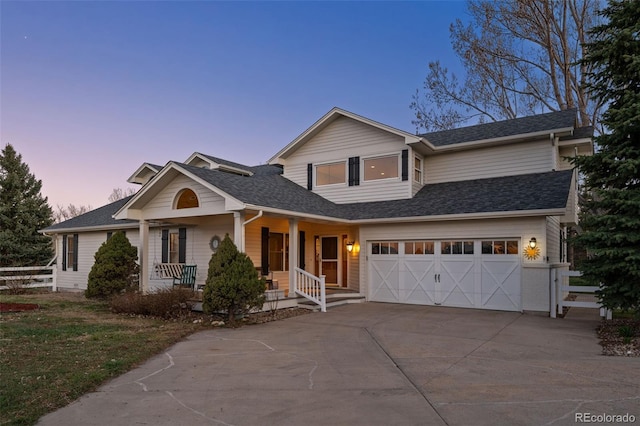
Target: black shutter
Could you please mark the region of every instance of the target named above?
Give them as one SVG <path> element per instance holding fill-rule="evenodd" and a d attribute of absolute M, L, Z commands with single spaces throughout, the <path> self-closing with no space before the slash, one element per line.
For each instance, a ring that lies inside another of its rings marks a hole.
<path fill-rule="evenodd" d="M 348 161 L 348 186 L 354 186 L 354 158 L 349 156 Z"/>
<path fill-rule="evenodd" d="M 310 163 L 308 163 L 307 168 L 307 188 L 308 190 L 312 190 L 313 188 L 313 165 Z"/>
<path fill-rule="evenodd" d="M 300 269 L 305 270 L 305 231 L 299 231 L 299 264 Z"/>
<path fill-rule="evenodd" d="M 67 235 L 65 234 L 63 235 L 62 236 L 62 270 L 65 271 L 67 270 Z"/>
<path fill-rule="evenodd" d="M 73 238 L 74 251 L 73 266 L 73 271 L 78 271 L 78 247 L 79 235 L 74 233 Z"/>
<path fill-rule="evenodd" d="M 112 236 L 113 232 L 109 231 L 107 233 L 107 242 Z"/>
<path fill-rule="evenodd" d="M 268 275 L 269 271 L 269 227 L 261 227 L 261 263 L 262 275 Z"/>
<path fill-rule="evenodd" d="M 162 258 L 162 263 L 168 263 L 169 261 L 169 230 L 164 229 L 166 230 L 162 230 L 162 244 L 161 242 L 162 252 L 161 256 Z"/>
<path fill-rule="evenodd" d="M 179 239 L 178 254 L 179 258 L 178 262 L 181 263 L 186 263 L 186 244 L 187 232 L 186 228 L 179 228 Z"/>
<path fill-rule="evenodd" d="M 360 157 L 350 157 L 348 160 L 348 164 L 349 170 L 348 168 L 349 183 L 348 181 L 349 186 L 359 186 L 360 170 Z"/>
<path fill-rule="evenodd" d="M 408 149 L 404 149 L 406 150 L 402 150 L 402 181 L 407 181 L 408 179 L 409 174 L 408 165 Z"/>
<path fill-rule="evenodd" d="M 354 186 L 358 186 L 360 182 L 360 157 L 353 157 L 354 161 Z"/>

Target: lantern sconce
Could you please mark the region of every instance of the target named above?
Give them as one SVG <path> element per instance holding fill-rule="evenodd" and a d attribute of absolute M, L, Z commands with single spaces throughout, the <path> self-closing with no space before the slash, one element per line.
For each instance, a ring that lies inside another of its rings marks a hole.
<path fill-rule="evenodd" d="M 348 241 L 346 244 L 347 251 L 350 253 L 353 251 L 354 245 L 354 241 Z"/>
<path fill-rule="evenodd" d="M 537 245 L 537 241 L 535 237 L 532 237 L 529 241 L 528 245 L 525 248 L 523 253 L 526 259 L 531 260 L 536 260 L 540 255 L 541 254 L 540 249 Z"/>

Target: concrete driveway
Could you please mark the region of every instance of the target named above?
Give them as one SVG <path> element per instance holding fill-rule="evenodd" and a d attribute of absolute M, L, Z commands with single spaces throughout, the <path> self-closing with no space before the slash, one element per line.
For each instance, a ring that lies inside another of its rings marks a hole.
<path fill-rule="evenodd" d="M 324 314 L 316 313 L 267 324 L 233 329 L 219 329 L 197 333 L 139 367 L 64 408 L 42 418 L 40 425 L 451 425 L 574 425 L 577 413 L 596 415 L 633 415 L 640 424 L 640 359 L 603 357 L 595 335 L 597 316 L 556 319 L 516 313 L 391 304 L 368 303 L 335 308 Z"/>

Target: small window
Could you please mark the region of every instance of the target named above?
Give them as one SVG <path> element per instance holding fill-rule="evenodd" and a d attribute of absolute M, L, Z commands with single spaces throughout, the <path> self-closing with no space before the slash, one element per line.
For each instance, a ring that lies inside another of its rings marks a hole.
<path fill-rule="evenodd" d="M 169 234 L 169 263 L 179 263 L 179 235 L 176 231 Z"/>
<path fill-rule="evenodd" d="M 434 254 L 434 241 L 415 241 L 413 242 L 405 242 L 405 254 L 412 255 L 430 255 Z"/>
<path fill-rule="evenodd" d="M 398 158 L 397 154 L 392 156 L 366 159 L 364 161 L 364 180 L 366 181 L 383 179 L 396 178 L 398 177 Z"/>
<path fill-rule="evenodd" d="M 514 240 L 496 240 L 492 241 L 482 241 L 482 254 L 492 254 L 496 255 L 511 254 L 519 254 L 518 245 L 518 241 Z"/>
<path fill-rule="evenodd" d="M 474 245 L 473 241 L 441 241 L 441 254 L 445 254 L 470 255 L 474 254 Z"/>
<path fill-rule="evenodd" d="M 372 247 L 371 254 L 381 254 L 385 255 L 390 254 L 398 254 L 398 242 L 374 242 L 371 247 Z"/>
<path fill-rule="evenodd" d="M 75 263 L 77 258 L 76 255 L 75 239 L 73 235 L 67 236 L 67 267 L 73 270 L 77 270 L 77 266 Z"/>
<path fill-rule="evenodd" d="M 417 183 L 421 184 L 422 182 L 422 159 L 418 157 L 414 157 L 414 181 Z"/>
<path fill-rule="evenodd" d="M 336 163 L 320 165 L 316 165 L 316 185 L 319 186 L 335 184 L 342 184 L 346 182 L 346 169 L 345 162 L 339 162 L 341 163 Z"/>
<path fill-rule="evenodd" d="M 289 238 L 288 234 L 278 233 L 269 233 L 269 269 L 272 271 L 288 271 L 289 269 L 288 258 Z"/>
<path fill-rule="evenodd" d="M 192 208 L 199 207 L 198 199 L 194 191 L 190 189 L 184 189 L 178 195 L 175 208 L 178 209 Z"/>

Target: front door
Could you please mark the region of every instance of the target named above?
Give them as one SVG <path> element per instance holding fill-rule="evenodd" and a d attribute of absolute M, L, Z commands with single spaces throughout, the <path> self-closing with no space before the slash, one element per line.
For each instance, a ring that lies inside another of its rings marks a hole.
<path fill-rule="evenodd" d="M 320 237 L 321 244 L 320 251 L 320 275 L 326 275 L 325 282 L 326 284 L 339 285 L 339 240 L 337 236 Z"/>

